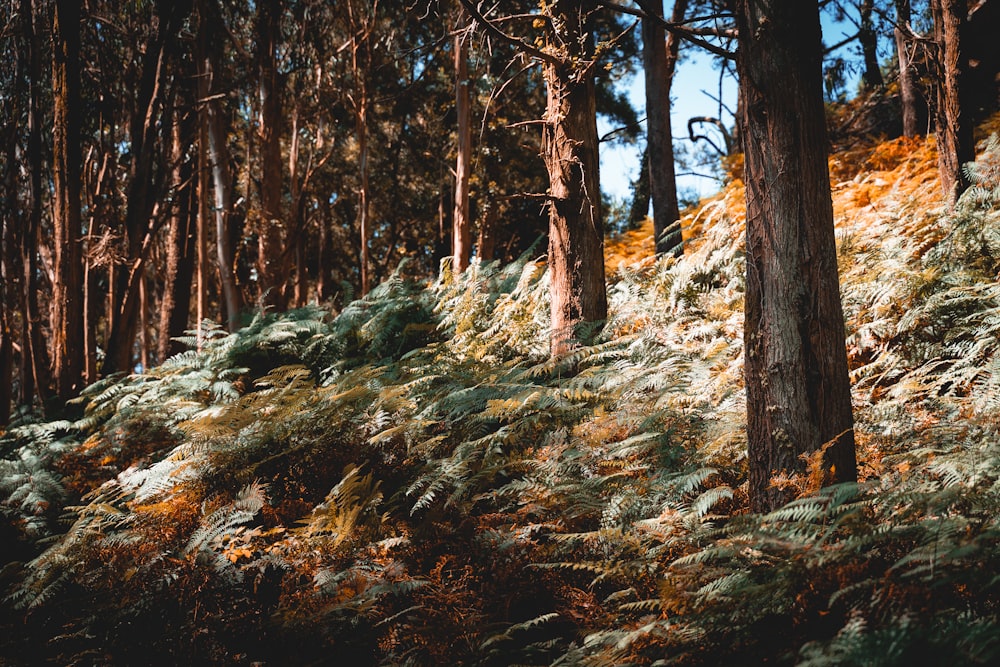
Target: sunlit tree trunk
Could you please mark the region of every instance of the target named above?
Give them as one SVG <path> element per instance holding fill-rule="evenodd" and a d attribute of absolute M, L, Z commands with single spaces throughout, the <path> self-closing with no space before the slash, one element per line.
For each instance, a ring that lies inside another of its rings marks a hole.
<path fill-rule="evenodd" d="M 967 11 L 967 3 L 963 0 L 931 0 L 931 7 L 934 20 L 934 34 L 937 52 L 938 79 L 936 83 L 935 132 L 938 150 L 939 183 L 949 201 L 953 202 L 969 187 L 969 182 L 963 170 L 963 165 L 974 160 L 975 156 L 971 111 L 964 102 L 967 95 L 965 82 L 968 72 L 969 64 L 962 47 L 962 33 Z"/>
<path fill-rule="evenodd" d="M 900 102 L 903 127 L 903 134 L 908 137 L 914 137 L 921 133 L 919 122 L 921 99 L 918 90 L 910 42 L 904 29 L 909 24 L 911 17 L 911 5 L 910 0 L 895 0 L 896 16 L 896 26 L 894 30 L 894 37 L 896 48 L 899 73 Z"/>
<path fill-rule="evenodd" d="M 773 475 L 804 473 L 806 464 L 801 456 L 822 450 L 823 482 L 854 481 L 856 473 L 852 410 L 845 343 L 845 327 L 839 293 L 833 216 L 827 160 L 827 144 L 821 78 L 822 47 L 817 3 L 798 0 L 735 0 L 739 45 L 738 57 L 747 189 L 745 368 L 748 422 L 747 430 L 751 505 L 755 511 L 767 511 L 788 501 L 790 492 L 772 485 Z"/>
<path fill-rule="evenodd" d="M 52 85 L 53 107 L 53 199 L 52 214 L 55 237 L 54 244 L 53 318 L 51 329 L 52 366 L 58 397 L 67 401 L 82 389 L 83 369 L 83 298 L 80 236 L 81 232 L 81 120 L 83 112 L 80 85 L 80 4 L 73 0 L 56 0 L 53 33 L 53 74 Z"/>
<path fill-rule="evenodd" d="M 453 49 L 456 96 L 457 130 L 457 153 L 455 175 L 455 194 L 452 237 L 453 241 L 452 264 L 456 272 L 463 272 L 469 265 L 471 253 L 471 228 L 469 198 L 469 183 L 471 160 L 471 123 L 467 34 L 461 32 L 455 35 Z"/>
<path fill-rule="evenodd" d="M 261 215 L 257 222 L 258 242 L 257 272 L 262 307 L 268 310 L 284 311 L 287 302 L 286 283 L 288 270 L 285 249 L 285 218 L 282 211 L 283 171 L 281 151 L 282 101 L 282 82 L 277 65 L 277 49 L 280 30 L 279 23 L 283 2 L 258 2 L 256 31 L 258 72 L 260 169 Z"/>
<path fill-rule="evenodd" d="M 649 162 L 650 195 L 653 209 L 654 235 L 657 253 L 664 253 L 674 249 L 680 254 L 683 250 L 679 230 L 668 238 L 667 231 L 680 217 L 677 194 L 671 123 L 671 88 L 679 47 L 679 38 L 672 32 L 668 37 L 660 21 L 647 18 L 642 21 L 643 55 L 643 65 L 645 74 L 647 125 L 647 158 Z M 675 0 L 671 21 L 678 22 L 683 20 L 688 4 L 688 0 Z M 644 4 L 659 17 L 663 16 L 662 0 L 652 0 Z"/>
<path fill-rule="evenodd" d="M 595 88 L 593 69 L 594 47 L 590 20 L 596 4 L 591 0 L 576 2 L 561 0 L 547 6 L 556 33 L 552 39 L 564 49 L 559 62 L 546 61 L 543 66 L 548 99 L 543 128 L 543 155 L 549 178 L 549 242 L 548 261 L 551 274 L 551 351 L 553 355 L 564 354 L 577 344 L 578 324 L 606 319 L 607 301 L 604 268 L 598 145 Z"/>

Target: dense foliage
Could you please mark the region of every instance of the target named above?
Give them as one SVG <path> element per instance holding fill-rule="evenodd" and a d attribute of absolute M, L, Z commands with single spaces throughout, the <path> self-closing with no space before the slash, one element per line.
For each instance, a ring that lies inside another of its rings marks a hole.
<path fill-rule="evenodd" d="M 1000 142 L 984 142 L 971 189 L 951 212 L 939 197 L 932 145 L 901 139 L 833 159 L 842 291 L 848 321 L 861 480 L 856 484 L 818 489 L 819 475 L 775 480 L 796 490 L 797 500 L 765 516 L 746 512 L 744 401 L 742 388 L 743 192 L 739 179 L 685 218 L 686 255 L 621 265 L 609 292 L 612 313 L 593 343 L 557 360 L 547 355 L 548 274 L 530 252 L 511 265 L 479 265 L 424 286 L 397 274 L 335 316 L 316 308 L 259 317 L 236 334 L 215 330 L 206 343 L 143 373 L 104 381 L 87 389 L 79 421 L 39 422 L 25 415 L 0 438 L 0 508 L 6 560 L 0 655 L 13 664 L 327 663 L 334 654 L 342 664 L 839 664 L 993 664 L 1000 656 L 1000 456 L 996 404 L 1000 389 Z"/>

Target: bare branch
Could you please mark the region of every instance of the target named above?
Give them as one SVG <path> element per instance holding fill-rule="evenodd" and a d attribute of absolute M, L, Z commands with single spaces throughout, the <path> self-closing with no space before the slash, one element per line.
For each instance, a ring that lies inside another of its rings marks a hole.
<path fill-rule="evenodd" d="M 563 64 L 562 60 L 551 54 L 541 50 L 519 38 L 509 35 L 503 31 L 481 13 L 471 0 L 458 0 L 471 16 L 478 23 L 490 34 L 517 47 L 526 53 L 542 61 L 558 66 Z"/>

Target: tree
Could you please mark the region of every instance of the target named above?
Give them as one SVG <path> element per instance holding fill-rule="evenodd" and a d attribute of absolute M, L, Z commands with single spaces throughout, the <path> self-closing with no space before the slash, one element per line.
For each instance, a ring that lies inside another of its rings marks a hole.
<path fill-rule="evenodd" d="M 882 87 L 884 82 L 879 65 L 877 52 L 878 36 L 873 20 L 874 0 L 860 0 L 858 7 L 859 15 L 859 26 L 858 39 L 862 49 L 864 68 L 862 79 L 865 87 L 870 90 Z"/>
<path fill-rule="evenodd" d="M 71 0 L 57 0 L 54 15 L 53 38 L 53 221 L 55 236 L 53 264 L 52 337 L 51 342 L 53 373 L 59 398 L 66 401 L 82 388 L 83 357 L 79 352 L 83 347 L 83 302 L 82 265 L 80 248 L 81 210 L 81 132 L 82 102 L 80 86 L 80 4 Z"/>
<path fill-rule="evenodd" d="M 966 102 L 968 93 L 966 79 L 970 65 L 962 43 L 962 37 L 967 11 L 967 2 L 963 0 L 931 0 L 931 11 L 934 22 L 934 38 L 936 54 L 936 99 L 934 107 L 935 132 L 938 150 L 939 179 L 946 198 L 953 203 L 970 184 L 963 170 L 963 165 L 976 159 L 970 110 Z"/>
<path fill-rule="evenodd" d="M 832 205 L 827 162 L 827 143 L 821 81 L 822 44 L 817 3 L 798 0 L 733 0 L 738 32 L 738 67 L 746 172 L 747 223 L 745 358 L 748 424 L 747 428 L 751 504 L 755 511 L 768 511 L 790 499 L 787 491 L 772 485 L 772 475 L 802 473 L 806 467 L 802 455 L 820 455 L 826 482 L 842 482 L 856 479 L 853 423 L 842 310 L 839 294 Z"/>
<path fill-rule="evenodd" d="M 239 316 L 243 306 L 243 298 L 238 286 L 235 270 L 236 253 L 232 243 L 232 179 L 225 119 L 220 97 L 224 95 L 220 80 L 218 44 L 222 31 L 221 21 L 214 0 L 198 0 L 199 26 L 196 45 L 198 70 L 198 90 L 205 141 L 202 147 L 211 179 L 213 196 L 210 207 L 214 212 L 217 265 L 225 309 L 227 328 L 233 332 L 239 327 Z"/>
<path fill-rule="evenodd" d="M 547 105 L 542 124 L 543 159 L 549 176 L 549 190 L 546 195 L 549 211 L 549 243 L 548 262 L 551 275 L 551 354 L 558 356 L 573 348 L 580 323 L 602 321 L 608 313 L 603 257 L 603 231 L 598 166 L 599 162 L 594 71 L 597 64 L 593 24 L 597 3 L 593 0 L 578 2 L 562 0 L 543 5 L 538 20 L 545 25 L 543 49 L 510 37 L 480 13 L 470 0 L 460 0 L 474 19 L 491 34 L 507 41 L 516 41 L 524 52 L 541 61 L 546 88 Z"/>
<path fill-rule="evenodd" d="M 453 246 L 452 268 L 457 272 L 462 272 L 468 267 L 471 253 L 471 232 L 469 192 L 469 182 L 471 162 L 471 130 L 468 55 L 468 34 L 463 31 L 457 31 L 453 43 L 456 99 L 456 114 L 457 154 L 455 172 L 455 195 L 452 238 Z"/>
<path fill-rule="evenodd" d="M 914 55 L 912 48 L 914 43 L 910 36 L 913 30 L 910 26 L 911 14 L 911 0 L 895 0 L 895 15 L 894 38 L 897 54 L 901 112 L 904 136 L 914 137 L 920 134 L 919 119 L 922 107 L 922 100 L 918 89 Z"/>
<path fill-rule="evenodd" d="M 648 161 L 649 189 L 653 210 L 654 234 L 657 253 L 664 253 L 675 247 L 681 253 L 684 247 L 679 241 L 679 231 L 672 239 L 666 236 L 667 229 L 680 219 L 677 194 L 671 125 L 671 103 L 670 96 L 680 40 L 676 33 L 672 32 L 667 35 L 662 22 L 650 17 L 642 19 L 643 57 L 647 119 L 647 155 L 643 158 Z M 641 4 L 647 13 L 659 18 L 663 15 L 662 0 L 644 0 Z M 675 0 L 671 22 L 677 24 L 683 20 L 688 4 L 688 0 Z"/>
<path fill-rule="evenodd" d="M 288 270 L 285 249 L 285 217 L 282 210 L 283 176 L 281 144 L 283 80 L 278 70 L 277 51 L 280 35 L 280 18 L 284 3 L 276 1 L 257 3 L 256 34 L 259 112 L 260 178 L 261 213 L 257 222 L 258 244 L 257 269 L 261 303 L 266 308 L 284 310 L 286 303 L 286 283 Z"/>

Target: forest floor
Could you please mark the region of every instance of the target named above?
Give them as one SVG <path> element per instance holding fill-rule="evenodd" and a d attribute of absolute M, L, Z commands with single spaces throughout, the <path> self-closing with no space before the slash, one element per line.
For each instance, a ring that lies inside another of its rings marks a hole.
<path fill-rule="evenodd" d="M 610 317 L 593 344 L 555 361 L 547 355 L 548 280 L 544 264 L 528 256 L 509 266 L 481 266 L 425 284 L 394 278 L 335 315 L 316 307 L 265 317 L 233 335 L 214 328 L 206 340 L 146 373 L 97 383 L 84 393 L 79 420 L 44 421 L 26 417 L 0 436 L 0 538 L 3 542 L 0 664 L 686 665 L 767 664 L 835 665 L 996 664 L 1000 654 L 1000 142 L 984 138 L 1000 124 L 996 117 L 983 133 L 972 190 L 950 211 L 940 196 L 932 140 L 875 141 L 832 156 L 831 170 L 858 444 L 859 483 L 820 489 L 818 461 L 809 461 L 811 474 L 774 480 L 796 491 L 797 500 L 765 516 L 747 511 L 744 396 L 742 385 L 743 189 L 737 172 L 718 195 L 684 214 L 685 256 L 654 259 L 649 228 L 608 240 Z"/>

